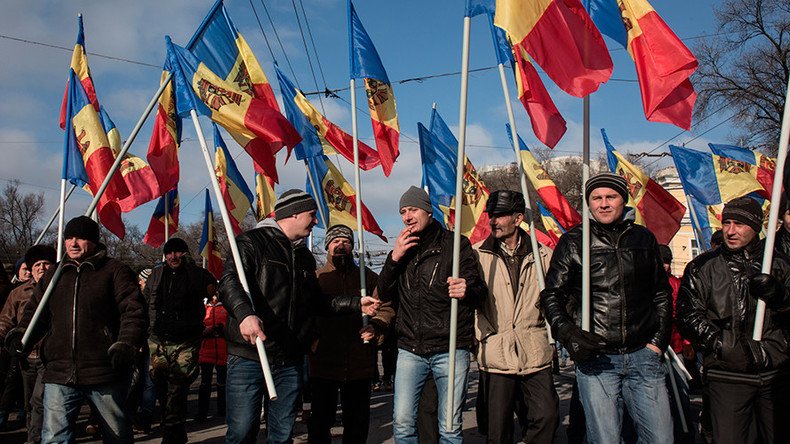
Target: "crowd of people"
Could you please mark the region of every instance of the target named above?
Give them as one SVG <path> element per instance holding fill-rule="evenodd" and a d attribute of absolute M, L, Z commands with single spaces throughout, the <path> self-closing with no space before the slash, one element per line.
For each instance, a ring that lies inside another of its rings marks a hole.
<path fill-rule="evenodd" d="M 582 299 L 584 251 L 581 224 L 563 235 L 554 250 L 534 245 L 525 227 L 526 201 L 518 191 L 493 191 L 485 207 L 492 235 L 474 245 L 462 236 L 456 264 L 453 260 L 454 234 L 433 218 L 431 200 L 422 188 L 410 187 L 398 203 L 403 226 L 379 274 L 364 269 L 365 292 L 354 256 L 354 232 L 344 224 L 329 227 L 325 237 L 326 261 L 320 268 L 305 241 L 317 223 L 315 200 L 300 190 L 285 191 L 276 202 L 273 215 L 237 237 L 240 264 L 229 258 L 220 281 L 193 261 L 186 242 L 174 237 L 163 246 L 164 261 L 135 274 L 129 266 L 107 256 L 96 222 L 84 216 L 73 219 L 64 227 L 65 257 L 58 265 L 54 248 L 42 245 L 29 248 L 11 280 L 0 281 L 7 297 L 0 316 L 0 337 L 4 342 L 0 427 L 7 420 L 17 389 L 26 413 L 28 442 L 74 442 L 79 409 L 87 401 L 104 442 L 133 443 L 133 427 L 147 433 L 158 421 L 164 444 L 187 442 L 187 400 L 191 385 L 199 376 L 197 423 L 208 419 L 213 384 L 216 379 L 216 416 L 225 417 L 228 443 L 255 443 L 265 420 L 266 443 L 291 443 L 301 402 L 309 400 L 308 438 L 310 443 L 329 443 L 339 404 L 345 444 L 368 441 L 372 386 L 393 389 L 392 429 L 395 443 L 463 443 L 463 414 L 471 362 L 477 361 L 479 380 L 476 408 L 478 430 L 492 443 L 552 443 L 561 420 L 553 373 L 559 347 L 575 364 L 575 381 L 567 436 L 568 442 L 694 442 L 694 423 L 699 422 L 705 438 L 717 443 L 775 443 L 790 437 L 790 380 L 788 340 L 790 329 L 790 213 L 782 202 L 783 226 L 777 234 L 770 273 L 762 271 L 764 212 L 759 202 L 745 196 L 724 205 L 719 245 L 691 260 L 681 278 L 671 276 L 672 251 L 635 221 L 626 181 L 616 174 L 602 173 L 587 181 L 584 196 L 590 210 L 589 313 Z M 703 409 L 700 419 L 690 417 L 686 370 L 702 381 Z M 256 342 L 262 339 L 278 397 L 269 400 Z M 759 301 L 766 306 L 762 340 L 751 339 Z M 456 349 L 450 350 L 450 314 L 457 301 Z M 378 375 L 377 349 L 386 348 L 383 378 Z M 522 434 L 514 436 L 514 415 L 518 416 Z M 157 400 L 162 417 L 153 417 Z"/>

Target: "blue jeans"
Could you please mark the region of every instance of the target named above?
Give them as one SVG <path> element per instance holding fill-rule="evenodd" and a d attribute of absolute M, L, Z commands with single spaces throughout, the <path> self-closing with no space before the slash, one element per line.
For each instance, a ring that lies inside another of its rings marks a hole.
<path fill-rule="evenodd" d="M 417 444 L 418 440 L 416 424 L 419 401 L 426 380 L 431 372 L 436 384 L 438 395 L 438 415 L 440 438 L 440 443 L 459 443 L 463 442 L 461 409 L 466 396 L 469 365 L 469 352 L 465 350 L 456 350 L 455 357 L 456 358 L 452 431 L 446 429 L 446 408 L 448 389 L 449 352 L 426 355 L 417 355 L 399 348 L 396 367 L 394 387 L 394 401 L 393 430 L 396 443 Z"/>
<path fill-rule="evenodd" d="M 621 431 L 624 404 L 633 419 L 638 436 L 638 443 L 664 443 L 671 444 L 673 440 L 673 428 L 666 382 L 667 368 L 662 356 L 646 347 L 627 354 L 602 354 L 589 361 L 577 364 L 576 373 L 580 396 L 586 416 L 587 437 L 590 444 L 620 443 Z"/>
<path fill-rule="evenodd" d="M 123 383 L 114 383 L 84 386 L 68 386 L 51 383 L 45 383 L 43 396 L 44 412 L 43 424 L 41 436 L 42 443 L 69 443 L 75 441 L 74 428 L 82 404 L 86 400 L 93 404 L 100 417 L 100 424 L 102 436 L 105 443 L 133 443 L 133 435 L 130 423 L 122 406 L 126 397 L 128 386 Z"/>
<path fill-rule="evenodd" d="M 267 394 L 260 362 L 243 358 L 232 354 L 228 358 L 226 390 L 227 413 L 226 417 L 227 427 L 226 440 L 227 444 L 245 443 L 254 444 L 257 440 L 257 435 L 260 428 L 260 419 L 262 399 Z M 271 365 L 271 369 L 278 397 L 276 401 L 269 401 L 267 416 L 267 443 L 271 444 L 290 443 L 296 415 L 298 396 L 302 386 L 302 367 L 298 365 L 286 366 Z"/>

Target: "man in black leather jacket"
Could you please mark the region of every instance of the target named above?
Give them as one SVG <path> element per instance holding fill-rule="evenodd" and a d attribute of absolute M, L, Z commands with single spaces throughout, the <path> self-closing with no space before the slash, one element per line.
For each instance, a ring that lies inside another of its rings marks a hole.
<path fill-rule="evenodd" d="M 786 442 L 789 432 L 787 422 L 790 413 L 788 383 L 788 341 L 778 317 L 790 308 L 790 262 L 780 251 L 773 255 L 771 275 L 760 273 L 765 244 L 759 240 L 758 234 L 762 228 L 763 212 L 759 204 L 751 198 L 741 197 L 726 203 L 722 215 L 724 244 L 719 248 L 700 255 L 687 265 L 681 284 L 677 305 L 677 319 L 681 334 L 691 340 L 695 348 L 702 351 L 710 396 L 710 407 L 714 438 L 717 443 L 763 443 Z M 762 341 L 753 341 L 752 335 L 758 298 L 767 304 Z"/>
<path fill-rule="evenodd" d="M 270 402 L 267 412 L 267 443 L 273 444 L 290 442 L 296 414 L 296 404 L 302 381 L 302 365 L 305 355 L 319 336 L 315 326 L 315 315 L 321 313 L 363 310 L 366 314 L 374 315 L 379 302 L 368 296 L 362 299 L 350 296 L 322 297 L 316 276 L 316 263 L 312 254 L 303 244 L 316 222 L 316 201 L 301 190 L 289 190 L 281 195 L 275 205 L 274 218 L 267 218 L 255 228 L 237 237 L 238 248 L 251 295 L 246 293 L 241 283 L 232 257 L 228 259 L 219 287 L 220 299 L 228 312 L 226 335 L 228 351 L 226 394 L 228 427 L 226 437 L 228 443 L 255 443 L 260 424 L 261 401 L 265 391 L 265 385 L 255 344 L 257 338 L 263 339 L 272 372 L 278 398 Z"/>
<path fill-rule="evenodd" d="M 541 302 L 554 335 L 568 351 L 576 364 L 576 374 L 581 400 L 585 410 L 588 439 L 590 443 L 619 443 L 624 403 L 634 420 L 640 442 L 671 443 L 673 434 L 665 378 L 667 370 L 662 355 L 669 342 L 671 323 L 671 291 L 655 237 L 647 228 L 634 224 L 634 210 L 625 206 L 629 196 L 628 184 L 621 176 L 610 173 L 602 173 L 586 181 L 585 195 L 590 207 L 590 270 L 591 332 L 581 330 L 582 225 L 576 226 L 561 237 L 552 257 Z"/>

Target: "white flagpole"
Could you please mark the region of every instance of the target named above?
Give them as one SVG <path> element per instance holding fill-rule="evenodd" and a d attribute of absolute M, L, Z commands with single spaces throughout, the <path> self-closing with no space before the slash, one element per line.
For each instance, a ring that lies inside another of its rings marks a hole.
<path fill-rule="evenodd" d="M 59 205 L 49 220 L 45 225 L 40 234 L 33 244 L 36 245 L 40 243 L 48 230 L 54 222 L 57 217 L 58 221 L 57 253 L 60 258 L 62 253 L 64 221 L 64 215 L 65 203 L 70 197 L 73 192 L 76 188 L 76 185 L 72 185 L 68 192 L 64 196 L 64 190 L 66 179 L 61 179 L 61 192 Z"/>
<path fill-rule="evenodd" d="M 212 186 L 221 214 L 239 280 L 254 309 L 254 303 L 253 303 L 248 282 L 241 259 L 231 223 L 229 214 L 222 195 L 208 148 L 197 114 L 193 108 L 190 113 L 199 140 L 208 172 L 211 180 Z M 268 393 L 271 400 L 277 399 L 276 389 L 263 342 L 260 338 L 256 338 L 256 344 Z"/>
<path fill-rule="evenodd" d="M 591 331 L 590 264 L 590 230 L 589 209 L 587 201 L 585 197 L 585 188 L 590 175 L 590 97 L 586 96 L 583 100 L 583 144 L 582 185 L 581 189 L 582 203 L 582 316 L 582 329 L 586 331 Z"/>
<path fill-rule="evenodd" d="M 770 274 L 772 263 L 776 231 L 778 223 L 779 202 L 782 191 L 785 164 L 788 152 L 788 145 L 790 137 L 790 78 L 788 78 L 788 82 L 778 151 L 769 214 L 769 218 L 762 265 L 762 273 Z M 753 333 L 753 340 L 760 341 L 762 338 L 766 306 L 765 302 L 762 299 L 758 300 L 755 315 L 755 321 Z"/>
<path fill-rule="evenodd" d="M 699 220 L 698 216 L 694 207 L 693 206 L 691 198 L 688 194 L 685 194 L 687 202 L 687 207 L 688 209 L 695 228 L 693 230 L 697 243 L 698 248 L 702 251 L 702 245 L 703 237 Z"/>
<path fill-rule="evenodd" d="M 360 177 L 359 158 L 358 133 L 356 101 L 355 79 L 351 77 L 350 84 L 352 123 L 352 131 L 354 158 L 354 166 L 355 170 L 354 174 L 356 191 L 355 197 L 356 203 L 356 215 L 358 239 L 358 247 L 359 267 L 360 273 L 359 277 L 360 285 L 360 295 L 363 299 L 367 295 L 366 286 L 365 259 L 364 238 L 364 234 L 362 218 L 362 193 Z M 368 317 L 362 314 L 363 326 L 368 326 Z M 327 224 L 326 229 L 330 229 Z M 365 344 L 370 341 L 364 341 Z"/>
<path fill-rule="evenodd" d="M 309 167 L 307 160 L 305 158 L 304 164 L 308 180 L 310 184 L 314 197 L 315 195 L 317 200 L 320 191 L 316 184 Z M 325 231 L 329 229 L 329 221 L 328 216 L 324 214 L 324 210 L 322 206 L 318 204 L 318 213 L 320 218 L 323 223 Z"/>

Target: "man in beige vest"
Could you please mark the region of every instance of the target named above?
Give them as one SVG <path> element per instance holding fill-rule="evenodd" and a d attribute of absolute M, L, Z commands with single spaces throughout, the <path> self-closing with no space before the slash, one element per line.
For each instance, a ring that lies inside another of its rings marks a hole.
<path fill-rule="evenodd" d="M 551 369 L 552 349 L 548 342 L 545 321 L 538 307 L 540 290 L 529 235 L 518 226 L 524 221 L 525 202 L 522 193 L 502 189 L 491 194 L 486 206 L 492 230 L 490 237 L 473 246 L 478 254 L 482 273 L 489 290 L 489 296 L 483 300 L 482 306 L 477 312 L 476 332 L 479 343 L 477 357 L 488 408 L 488 443 L 513 442 L 513 415 L 516 396 L 522 397 L 528 411 L 528 430 L 522 434 L 528 443 L 551 443 L 558 423 L 558 397 L 554 387 Z M 541 246 L 540 255 L 544 270 L 548 268 L 551 251 Z"/>

